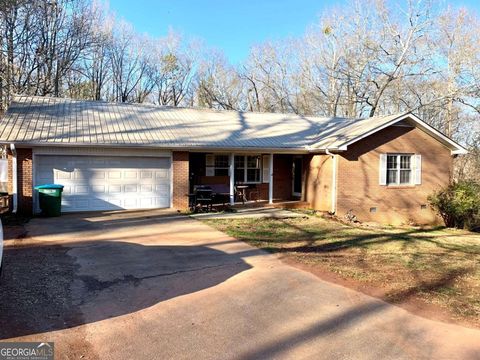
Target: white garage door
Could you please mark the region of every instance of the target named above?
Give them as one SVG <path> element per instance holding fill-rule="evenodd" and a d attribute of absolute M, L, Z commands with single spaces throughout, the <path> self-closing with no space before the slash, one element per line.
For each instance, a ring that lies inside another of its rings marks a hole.
<path fill-rule="evenodd" d="M 57 183 L 65 186 L 62 196 L 62 212 L 101 210 L 159 208 L 170 207 L 170 158 L 134 157 L 73 156 L 40 155 L 35 158 L 35 184 Z"/>

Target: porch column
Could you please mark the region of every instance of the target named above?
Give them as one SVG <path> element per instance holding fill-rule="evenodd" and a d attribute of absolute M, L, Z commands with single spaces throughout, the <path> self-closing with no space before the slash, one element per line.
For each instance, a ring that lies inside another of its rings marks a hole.
<path fill-rule="evenodd" d="M 269 157 L 269 189 L 268 202 L 269 204 L 273 204 L 273 158 L 274 154 L 272 152 Z"/>
<path fill-rule="evenodd" d="M 234 170 L 234 153 L 232 153 L 230 154 L 229 165 L 229 177 L 230 183 L 229 181 L 230 186 L 229 191 L 229 195 L 230 205 L 232 205 L 233 206 L 235 201 L 234 186 L 234 181 L 235 177 Z"/>

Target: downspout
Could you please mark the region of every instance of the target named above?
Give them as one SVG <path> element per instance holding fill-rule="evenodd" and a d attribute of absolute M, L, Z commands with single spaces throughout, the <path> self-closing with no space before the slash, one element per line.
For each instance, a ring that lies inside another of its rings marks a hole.
<path fill-rule="evenodd" d="M 13 202 L 12 213 L 17 213 L 18 205 L 18 192 L 17 171 L 18 173 L 17 164 L 17 154 L 15 146 L 12 142 L 10 145 L 10 147 L 12 154 L 12 192 Z"/>
<path fill-rule="evenodd" d="M 334 154 L 330 152 L 328 148 L 325 151 L 326 154 L 332 156 L 332 162 L 333 160 L 332 169 L 332 183 L 331 202 L 331 213 L 334 214 L 336 213 L 337 192 L 337 158 Z"/>

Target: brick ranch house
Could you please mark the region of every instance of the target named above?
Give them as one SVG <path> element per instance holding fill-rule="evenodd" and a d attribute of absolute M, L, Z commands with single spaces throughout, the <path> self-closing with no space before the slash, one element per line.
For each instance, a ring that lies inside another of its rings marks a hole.
<path fill-rule="evenodd" d="M 222 186 L 232 204 L 236 201 L 235 190 L 238 185 L 243 185 L 247 199 L 274 201 L 298 200 L 306 203 L 311 208 L 343 216 L 350 211 L 360 220 L 395 224 L 408 222 L 433 223 L 439 220 L 427 204 L 427 196 L 450 181 L 453 157 L 467 152 L 463 147 L 410 113 L 362 119 L 308 117 L 291 114 L 258 113 L 163 107 L 39 97 L 17 96 L 0 122 L 0 141 L 8 150 L 8 192 L 12 195 L 13 209 L 28 214 L 39 212 L 37 196 L 33 188 L 38 184 L 57 183 L 64 185 L 62 208 L 64 212 L 125 209 L 168 208 L 187 209 L 188 195 L 196 185 Z"/>

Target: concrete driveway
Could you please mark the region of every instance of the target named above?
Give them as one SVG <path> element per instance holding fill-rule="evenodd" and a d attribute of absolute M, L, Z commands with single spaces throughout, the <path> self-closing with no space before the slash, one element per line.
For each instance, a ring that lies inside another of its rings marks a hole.
<path fill-rule="evenodd" d="M 196 220 L 164 211 L 141 211 L 65 215 L 60 218 L 34 219 L 28 223 L 28 238 L 6 241 L 4 273 L 2 277 L 0 301 L 0 340 L 21 341 L 55 341 L 57 358 L 81 359 L 263 359 L 267 358 L 364 359 L 480 359 L 480 331 L 428 320 L 411 314 L 402 309 L 351 290 L 323 281 L 312 275 L 284 264 L 274 256 L 253 248 L 207 226 Z"/>

